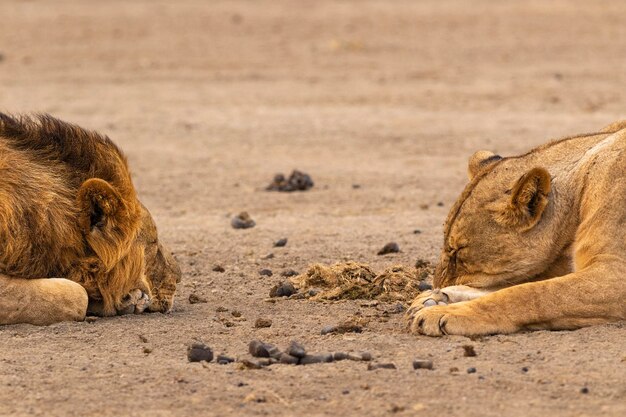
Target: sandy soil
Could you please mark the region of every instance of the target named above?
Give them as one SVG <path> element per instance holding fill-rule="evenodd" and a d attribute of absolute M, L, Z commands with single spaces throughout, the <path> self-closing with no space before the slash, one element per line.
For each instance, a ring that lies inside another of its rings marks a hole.
<path fill-rule="evenodd" d="M 617 416 L 626 415 L 626 327 L 623 323 L 567 332 L 538 332 L 471 340 L 461 337 L 430 338 L 405 335 L 401 314 L 384 315 L 385 304 L 370 308 L 357 301 L 325 304 L 294 300 L 264 302 L 283 269 L 303 271 L 308 263 L 352 259 L 372 264 L 376 268 L 437 259 L 444 216 L 465 182 L 466 157 L 481 147 L 511 155 L 557 136 L 594 130 L 624 116 L 626 75 L 625 2 L 347 1 L 76 1 L 8 0 L 0 2 L 0 110 L 12 112 L 47 112 L 112 136 L 129 155 L 137 188 L 159 224 L 162 239 L 170 244 L 185 273 L 174 312 L 41 327 L 23 325 L 0 328 L 0 415 L 118 415 L 137 416 L 240 415 L 318 415 Z M 364 363 L 348 362 L 300 367 L 278 366 L 256 371 L 186 362 L 186 345 L 200 339 L 219 352 L 241 357 L 253 337 L 283 345 L 296 338 L 313 351 L 370 351 L 379 362 L 394 362 L 398 369 L 368 371 Z M 310 173 L 317 184 L 312 191 L 296 195 L 262 191 L 276 172 L 288 172 L 295 167 Z M 320 329 L 359 312 L 371 321 L 363 334 L 320 336 Z M 228 217 L 246 209 L 258 223 L 252 230 L 233 230 Z M 376 251 L 389 241 L 399 242 L 402 253 L 379 257 Z M 414 371 L 410 363 L 417 358 L 432 358 L 436 369 Z M 258 317 L 273 319 L 270 329 L 253 329 Z M 208 298 L 207 304 L 188 304 L 192 291 Z M 461 346 L 473 344 L 478 356 L 464 358 Z M 272 248 L 272 242 L 285 236 L 290 240 L 285 248 Z M 272 269 L 274 277 L 260 277 L 260 268 Z M 241 311 L 245 321 L 234 321 L 231 311 Z M 212 272 L 213 264 L 224 265 L 226 273 Z"/>

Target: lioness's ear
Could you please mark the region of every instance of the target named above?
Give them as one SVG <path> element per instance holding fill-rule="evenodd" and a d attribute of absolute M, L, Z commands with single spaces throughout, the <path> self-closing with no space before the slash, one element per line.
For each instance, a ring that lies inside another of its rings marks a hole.
<path fill-rule="evenodd" d="M 493 153 L 493 152 L 482 150 L 484 151 L 477 151 L 470 157 L 468 165 L 468 176 L 470 181 L 475 177 L 478 172 L 492 163 L 502 159 L 502 157 Z"/>
<path fill-rule="evenodd" d="M 93 178 L 84 182 L 80 187 L 77 198 L 80 213 L 79 218 L 79 223 L 84 233 L 88 234 L 97 229 L 103 229 L 108 224 L 115 220 L 121 210 L 125 208 L 120 194 L 107 182 L 101 179 Z"/>
<path fill-rule="evenodd" d="M 538 223 L 548 203 L 548 197 L 551 187 L 551 175 L 543 168 L 533 168 L 525 174 L 516 182 L 511 191 L 511 196 L 509 202 L 501 213 L 499 220 L 503 223 L 518 228 L 522 231 L 528 230 Z"/>

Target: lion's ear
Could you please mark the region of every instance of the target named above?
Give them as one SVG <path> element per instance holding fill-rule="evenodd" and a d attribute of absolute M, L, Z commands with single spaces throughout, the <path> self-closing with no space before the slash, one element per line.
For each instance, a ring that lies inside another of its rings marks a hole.
<path fill-rule="evenodd" d="M 120 194 L 107 182 L 101 179 L 93 178 L 84 182 L 80 187 L 77 198 L 80 212 L 79 219 L 80 226 L 85 234 L 90 234 L 96 229 L 101 230 L 115 221 L 116 219 L 125 208 Z"/>
<path fill-rule="evenodd" d="M 468 164 L 468 176 L 470 181 L 483 169 L 492 163 L 498 161 L 502 159 L 502 157 L 489 151 L 483 150 L 474 153 L 470 158 Z"/>
<path fill-rule="evenodd" d="M 551 188 L 551 177 L 548 171 L 543 168 L 533 168 L 521 177 L 515 184 L 511 190 L 511 194 L 509 202 L 501 212 L 499 218 L 500 222 L 507 225 L 518 228 L 522 231 L 528 230 L 535 226 L 539 221 L 548 203 L 548 198 Z"/>

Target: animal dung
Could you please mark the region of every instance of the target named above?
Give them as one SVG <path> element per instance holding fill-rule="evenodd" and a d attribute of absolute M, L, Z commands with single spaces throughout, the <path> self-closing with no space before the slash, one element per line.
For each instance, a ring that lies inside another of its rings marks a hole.
<path fill-rule="evenodd" d="M 314 182 L 309 175 L 295 169 L 287 179 L 283 174 L 277 174 L 270 185 L 266 187 L 266 191 L 292 192 L 297 191 L 304 191 L 308 190 L 314 186 Z"/>

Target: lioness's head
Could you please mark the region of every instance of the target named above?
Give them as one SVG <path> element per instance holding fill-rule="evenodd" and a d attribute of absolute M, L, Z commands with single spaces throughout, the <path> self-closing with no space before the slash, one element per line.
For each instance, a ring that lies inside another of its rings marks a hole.
<path fill-rule="evenodd" d="M 554 259 L 549 259 L 551 251 L 545 247 L 553 244 L 553 240 L 546 238 L 546 231 L 553 226 L 550 221 L 543 221 L 551 207 L 551 177 L 547 170 L 540 167 L 524 166 L 514 158 L 503 158 L 486 151 L 480 151 L 473 155 L 469 163 L 470 182 L 450 211 L 444 229 L 444 244 L 434 281 L 435 286 L 466 285 L 485 288 L 492 287 L 504 287 L 542 274 Z"/>
<path fill-rule="evenodd" d="M 134 193 L 126 193 L 117 189 L 105 180 L 93 178 L 83 182 L 78 192 L 79 222 L 89 249 L 94 253 L 86 261 L 90 270 L 87 278 L 80 283 L 86 288 L 91 299 L 102 301 L 105 315 L 113 315 L 119 310 L 125 296 L 135 289 L 143 290 L 150 298 L 149 310 L 155 312 L 167 312 L 172 308 L 176 284 L 181 279 L 181 271 L 169 250 L 160 243 L 155 224 L 148 210 L 134 197 Z"/>

